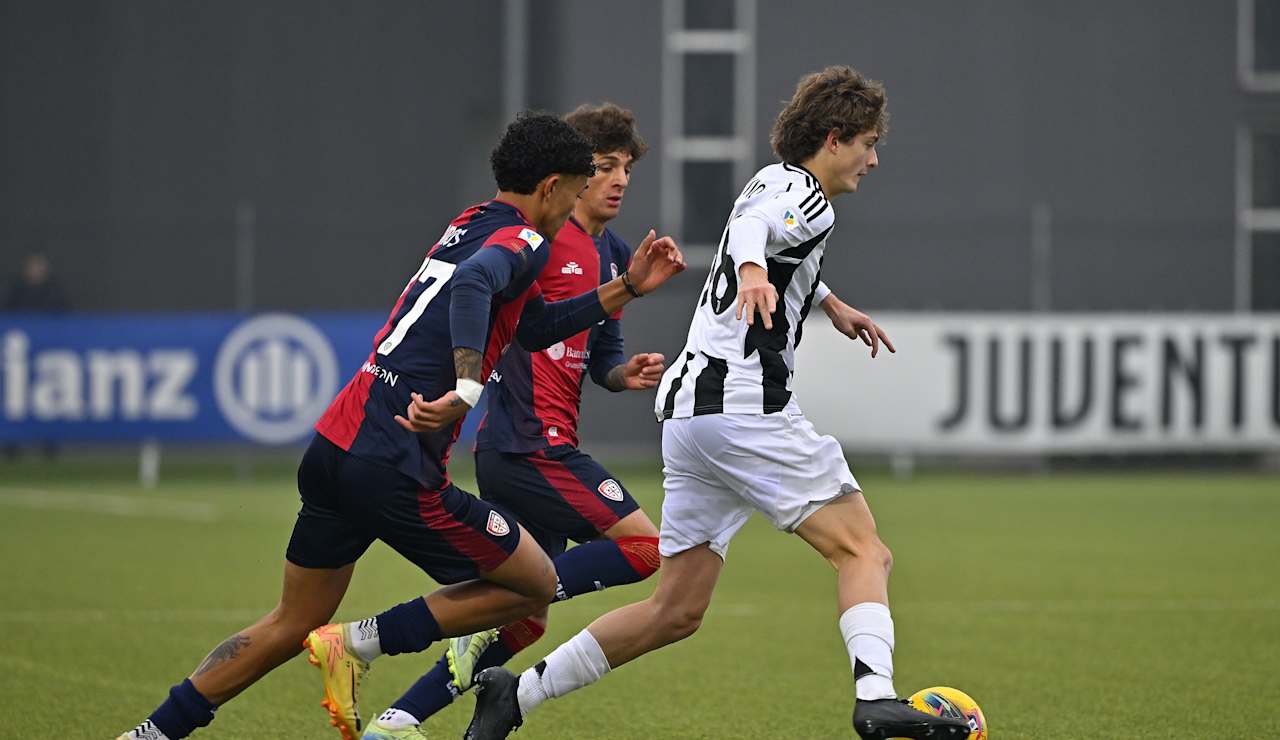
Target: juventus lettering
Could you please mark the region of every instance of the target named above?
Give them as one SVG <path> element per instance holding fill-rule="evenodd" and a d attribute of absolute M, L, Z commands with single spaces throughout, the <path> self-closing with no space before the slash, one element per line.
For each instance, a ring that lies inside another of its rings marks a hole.
<path fill-rule="evenodd" d="M 780 411 L 791 402 L 791 378 L 794 371 L 794 352 L 820 280 L 820 271 L 827 238 L 834 226 L 834 213 L 815 178 L 804 168 L 787 164 L 773 164 L 762 169 L 750 181 L 735 202 L 697 305 L 684 350 L 667 370 L 658 390 L 655 413 L 659 420 L 715 413 L 767 414 Z M 769 280 L 780 297 L 768 331 L 759 320 L 752 326 L 736 318 L 738 266 L 731 255 L 731 245 L 745 233 L 760 234 L 759 221 L 768 227 L 764 253 Z"/>

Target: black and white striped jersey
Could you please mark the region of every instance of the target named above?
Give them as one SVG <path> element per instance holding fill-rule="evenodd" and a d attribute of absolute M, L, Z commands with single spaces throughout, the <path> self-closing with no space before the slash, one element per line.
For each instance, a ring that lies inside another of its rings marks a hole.
<path fill-rule="evenodd" d="M 802 167 L 783 163 L 765 166 L 750 181 L 735 202 L 695 310 L 685 347 L 666 371 L 658 388 L 654 410 L 659 420 L 717 413 L 766 414 L 778 412 L 790 403 L 795 348 L 800 341 L 803 322 L 815 300 L 815 292 L 827 293 L 819 290 L 821 265 L 826 241 L 834 225 L 834 213 L 814 176 Z M 770 280 L 780 297 L 768 331 L 758 316 L 753 327 L 736 318 L 739 265 L 746 254 L 753 262 L 763 258 Z"/>

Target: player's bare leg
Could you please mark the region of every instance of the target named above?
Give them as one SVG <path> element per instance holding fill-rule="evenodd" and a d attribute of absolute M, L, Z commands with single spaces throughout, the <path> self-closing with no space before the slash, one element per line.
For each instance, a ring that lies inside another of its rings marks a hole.
<path fill-rule="evenodd" d="M 212 709 L 228 701 L 276 667 L 299 653 L 306 634 L 331 618 L 346 591 L 354 569 L 354 563 L 335 569 L 304 568 L 286 561 L 280 603 L 256 622 L 228 638 L 210 652 L 194 671 L 187 682 L 174 687 L 168 700 L 142 724 L 122 737 L 175 738 L 183 737 L 212 719 Z"/>
<path fill-rule="evenodd" d="M 853 720 L 855 730 L 863 737 L 912 737 L 961 738 L 968 736 L 968 725 L 922 713 L 898 701 L 892 682 L 894 630 L 888 606 L 887 585 L 893 557 L 878 535 L 874 519 L 862 493 L 849 486 L 849 491 L 828 503 L 811 515 L 796 529 L 797 533 L 837 569 L 837 600 L 840 630 L 848 650 L 855 679 L 857 700 Z"/>
<path fill-rule="evenodd" d="M 321 670 L 325 695 L 322 703 L 334 725 L 346 740 L 354 740 L 365 728 L 359 712 L 359 689 L 371 661 L 384 654 L 420 652 L 442 637 L 467 635 L 520 619 L 543 608 L 554 597 L 556 578 L 550 561 L 532 536 L 517 525 L 519 537 L 512 554 L 491 570 L 480 572 L 481 578 L 439 588 L 425 596 L 407 601 L 371 618 L 348 623 L 324 625 L 305 637 L 311 662 Z"/>
<path fill-rule="evenodd" d="M 498 630 L 457 638 L 452 642 L 446 658 L 452 677 L 455 690 L 460 693 L 470 688 L 474 672 L 484 668 L 502 664 L 520 650 L 528 647 L 544 634 L 548 620 L 548 609 L 544 608 L 521 620 L 504 626 L 501 635 Z M 631 542 L 651 540 L 655 544 L 658 536 L 658 529 L 643 511 L 637 510 L 624 517 L 603 533 L 605 538 L 623 546 L 629 546 Z M 487 647 L 499 639 L 503 640 L 505 649 L 500 656 L 484 654 Z M 643 578 L 649 574 L 644 572 L 636 574 Z"/>
<path fill-rule="evenodd" d="M 623 518 L 604 532 L 604 536 L 615 541 L 628 537 L 658 537 L 658 529 L 643 510 L 637 510 Z"/>
<path fill-rule="evenodd" d="M 585 631 L 593 637 L 608 662 L 608 668 L 615 668 L 646 653 L 691 636 L 700 626 L 724 563 L 723 559 L 705 544 L 663 559 L 658 583 L 653 594 L 648 598 L 605 614 L 590 624 Z"/>
<path fill-rule="evenodd" d="M 853 491 L 828 503 L 806 519 L 796 530 L 796 534 L 806 541 L 837 569 L 837 605 L 840 614 L 857 604 L 870 602 L 888 605 L 887 585 L 892 563 L 891 552 L 879 538 L 873 516 L 861 492 Z"/>
<path fill-rule="evenodd" d="M 550 560 L 529 533 L 521 527 L 519 542 L 514 552 L 499 566 L 491 571 L 481 573 L 482 581 L 472 581 L 440 588 L 425 597 L 429 608 L 445 637 L 466 635 L 521 619 L 545 607 L 554 598 L 556 581 L 555 570 Z"/>
<path fill-rule="evenodd" d="M 369 727 L 365 737 L 398 737 L 395 732 L 412 732 L 408 728 L 419 724 L 443 709 L 472 687 L 475 674 L 486 668 L 502 665 L 537 641 L 545 632 L 549 610 L 544 609 L 502 627 L 451 639 L 443 657 Z M 566 588 L 557 588 L 557 600 L 573 597 L 582 589 L 595 590 L 581 584 L 594 580 L 595 588 L 642 580 L 658 570 L 657 528 L 643 511 L 636 509 L 603 532 L 603 539 L 577 546 L 588 549 L 563 553 L 554 561 L 559 575 L 567 580 Z M 605 540 L 617 547 L 613 553 L 601 547 Z M 569 572 L 559 573 L 562 567 L 567 571 L 584 571 L 572 578 Z M 610 566 L 610 556 L 617 561 Z"/>
<path fill-rule="evenodd" d="M 544 660 L 518 678 L 501 668 L 486 669 L 476 677 L 478 695 L 475 714 L 465 736 L 469 740 L 488 740 L 506 737 L 510 731 L 521 724 L 525 715 L 548 698 L 558 697 L 596 681 L 609 671 L 644 654 L 691 636 L 700 626 L 723 565 L 721 557 L 704 544 L 663 560 L 658 586 L 649 598 L 615 610 L 599 618 L 576 636 L 556 649 Z"/>

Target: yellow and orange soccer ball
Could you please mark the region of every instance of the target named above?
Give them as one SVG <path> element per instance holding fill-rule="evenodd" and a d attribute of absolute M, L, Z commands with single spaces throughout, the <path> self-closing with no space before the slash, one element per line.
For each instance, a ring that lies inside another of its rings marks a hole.
<path fill-rule="evenodd" d="M 976 702 L 967 694 L 955 688 L 938 686 L 924 689 L 917 692 L 910 697 L 910 703 L 915 709 L 939 716 L 967 721 L 971 729 L 968 740 L 989 740 L 988 727 L 983 712 Z"/>

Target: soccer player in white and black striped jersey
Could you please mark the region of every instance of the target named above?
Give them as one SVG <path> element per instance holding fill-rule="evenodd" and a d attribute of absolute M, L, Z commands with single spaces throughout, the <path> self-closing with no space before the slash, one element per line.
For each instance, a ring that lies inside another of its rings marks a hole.
<path fill-rule="evenodd" d="M 835 438 L 818 434 L 804 416 L 790 389 L 803 320 L 816 301 L 841 333 L 867 343 L 874 358 L 881 345 L 894 352 L 890 339 L 868 316 L 841 302 L 819 279 L 823 253 L 836 219 L 829 198 L 856 191 L 862 178 L 878 165 L 876 145 L 888 127 L 884 87 L 847 67 L 832 67 L 800 79 L 795 94 L 774 123 L 772 145 L 781 162 L 761 169 L 737 198 L 694 314 L 685 348 L 662 378 L 654 410 L 663 422 L 664 500 L 660 535 L 661 575 L 653 596 L 602 616 L 518 678 L 498 668 L 477 675 L 479 698 L 467 739 L 504 738 L 538 704 L 591 683 L 625 662 L 694 634 L 709 604 L 730 540 L 755 510 L 780 529 L 801 536 L 837 569 L 838 626 L 847 647 L 855 681 L 854 729 L 861 737 L 966 738 L 968 724 L 919 712 L 897 699 L 892 679 L 894 630 L 886 595 L 892 555 L 878 536 L 872 514 Z"/>

